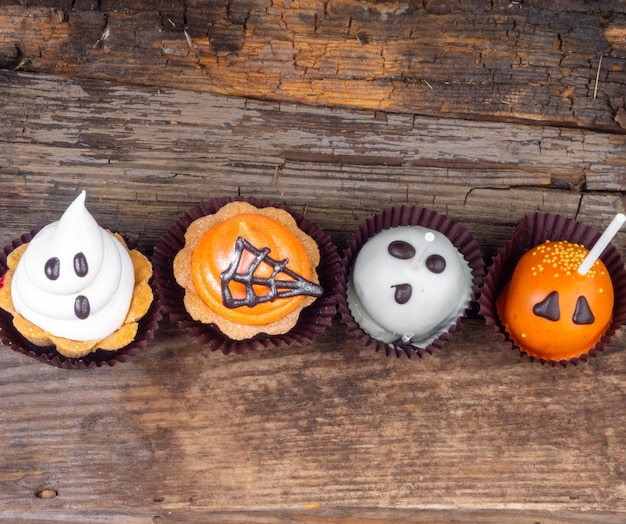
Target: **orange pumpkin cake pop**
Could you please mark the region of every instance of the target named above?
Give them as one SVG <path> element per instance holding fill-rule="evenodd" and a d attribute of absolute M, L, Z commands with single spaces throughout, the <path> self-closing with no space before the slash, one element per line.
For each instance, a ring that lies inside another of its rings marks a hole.
<path fill-rule="evenodd" d="M 579 269 L 589 252 L 584 246 L 566 241 L 547 241 L 529 250 L 519 261 L 510 280 L 496 302 L 497 312 L 504 328 L 514 342 L 522 351 L 535 358 L 553 361 L 567 360 L 581 356 L 595 346 L 611 323 L 614 301 L 613 285 L 608 270 L 599 258 L 595 260 L 585 274 L 580 274 Z"/>
<path fill-rule="evenodd" d="M 286 333 L 296 324 L 302 309 L 313 303 L 323 293 L 316 271 L 320 258 L 318 247 L 312 238 L 299 229 L 294 219 L 287 211 L 272 207 L 258 208 L 246 202 L 236 201 L 225 205 L 214 214 L 199 218 L 190 224 L 185 234 L 185 245 L 174 258 L 173 269 L 176 280 L 185 290 L 184 305 L 192 318 L 207 324 L 216 324 L 222 333 L 234 340 L 249 339 L 260 333 L 271 335 Z"/>

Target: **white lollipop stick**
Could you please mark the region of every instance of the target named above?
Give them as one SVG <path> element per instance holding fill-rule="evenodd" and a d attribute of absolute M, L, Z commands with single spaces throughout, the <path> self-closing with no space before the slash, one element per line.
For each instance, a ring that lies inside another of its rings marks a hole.
<path fill-rule="evenodd" d="M 415 267 L 423 262 L 424 255 L 427 250 L 429 245 L 435 240 L 435 234 L 429 231 L 425 233 L 424 238 L 424 242 L 422 242 L 418 248 L 416 253 L 413 259 L 413 266 Z"/>
<path fill-rule="evenodd" d="M 602 253 L 622 226 L 626 221 L 626 215 L 619 213 L 614 218 L 585 258 L 578 269 L 578 273 L 582 275 L 586 274 Z"/>

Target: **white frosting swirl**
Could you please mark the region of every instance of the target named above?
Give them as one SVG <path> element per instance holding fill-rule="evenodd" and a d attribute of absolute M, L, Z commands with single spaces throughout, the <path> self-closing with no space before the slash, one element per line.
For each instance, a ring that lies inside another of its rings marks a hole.
<path fill-rule="evenodd" d="M 109 232 L 101 228 L 85 207 L 85 191 L 82 191 L 59 220 L 46 226 L 32 239 L 19 262 L 12 279 L 11 294 L 16 311 L 34 324 L 53 335 L 78 341 L 103 339 L 115 331 L 124 323 L 131 301 L 134 285 L 134 268 L 126 248 Z"/>

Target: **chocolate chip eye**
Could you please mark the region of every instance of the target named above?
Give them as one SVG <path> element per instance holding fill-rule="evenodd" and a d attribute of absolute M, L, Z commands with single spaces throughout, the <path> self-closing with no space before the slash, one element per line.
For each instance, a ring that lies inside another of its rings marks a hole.
<path fill-rule="evenodd" d="M 82 277 L 86 276 L 88 272 L 88 265 L 87 260 L 85 256 L 81 251 L 74 256 L 73 262 L 74 266 L 74 270 L 77 276 Z"/>
<path fill-rule="evenodd" d="M 85 319 L 89 316 L 90 312 L 90 304 L 88 298 L 83 295 L 78 295 L 75 300 L 74 307 L 74 311 L 77 318 L 81 319 Z"/>
<path fill-rule="evenodd" d="M 412 292 L 412 288 L 410 284 L 400 284 L 392 286 L 395 290 L 394 299 L 399 304 L 405 304 L 410 300 Z"/>
<path fill-rule="evenodd" d="M 57 280 L 60 274 L 60 259 L 56 257 L 52 257 L 46 261 L 44 268 L 45 273 L 46 277 L 50 280 Z"/>
<path fill-rule="evenodd" d="M 536 304 L 533 308 L 533 313 L 538 316 L 553 321 L 558 321 L 560 318 L 559 297 L 558 292 L 554 291 L 549 293 L 544 300 Z"/>
<path fill-rule="evenodd" d="M 426 267 L 432 272 L 436 274 L 440 274 L 445 270 L 446 266 L 446 262 L 442 255 L 434 254 L 429 256 L 426 260 Z"/>
<path fill-rule="evenodd" d="M 585 297 L 580 296 L 577 300 L 575 309 L 572 320 L 574 324 L 580 325 L 589 324 L 593 324 L 595 318 Z"/>
<path fill-rule="evenodd" d="M 388 250 L 389 254 L 395 258 L 406 260 L 410 259 L 414 257 L 416 252 L 415 248 L 410 244 L 404 241 L 398 240 L 391 242 L 388 246 Z"/>

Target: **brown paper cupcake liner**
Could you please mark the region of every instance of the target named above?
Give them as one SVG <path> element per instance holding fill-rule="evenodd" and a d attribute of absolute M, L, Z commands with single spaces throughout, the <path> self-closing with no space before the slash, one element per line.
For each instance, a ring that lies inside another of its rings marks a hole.
<path fill-rule="evenodd" d="M 565 240 L 582 245 L 590 250 L 602 234 L 593 227 L 560 215 L 535 213 L 527 215 L 521 218 L 512 237 L 497 253 L 488 269 L 479 300 L 480 313 L 488 325 L 492 326 L 498 334 L 522 355 L 526 355 L 532 361 L 538 361 L 543 364 L 560 365 L 565 367 L 569 364 L 575 365 L 580 361 L 586 362 L 591 357 L 596 357 L 604 348 L 626 317 L 626 271 L 620 254 L 613 244 L 609 244 L 600 257 L 607 268 L 613 282 L 615 299 L 612 322 L 605 333 L 594 347 L 577 357 L 558 361 L 539 358 L 528 355 L 520 349 L 508 335 L 499 319 L 496 308 L 496 300 L 510 279 L 519 260 L 531 248 L 548 240 L 553 241 Z"/>
<path fill-rule="evenodd" d="M 86 369 L 105 365 L 112 366 L 119 362 L 126 362 L 131 357 L 146 347 L 150 340 L 154 338 L 162 317 L 159 303 L 155 294 L 153 301 L 147 313 L 138 321 L 138 329 L 135 339 L 124 347 L 114 351 L 97 350 L 79 358 L 69 358 L 59 353 L 54 346 L 37 346 L 21 335 L 13 325 L 13 316 L 8 312 L 0 309 L 0 340 L 13 350 L 50 365 L 65 369 Z M 5 247 L 0 256 L 0 276 L 4 275 L 8 269 L 7 260 L 8 255 L 15 249 L 24 244 L 30 242 L 40 229 L 34 229 L 30 233 L 26 233 Z M 136 248 L 128 242 L 130 249 Z"/>
<path fill-rule="evenodd" d="M 156 247 L 152 260 L 155 272 L 155 285 L 164 311 L 172 322 L 207 346 L 212 351 L 220 351 L 225 354 L 234 353 L 239 354 L 249 351 L 310 340 L 321 334 L 331 325 L 336 312 L 341 265 L 336 247 L 329 236 L 320 228 L 300 214 L 284 206 L 260 199 L 237 197 L 220 197 L 203 202 L 190 209 L 176 221 L 160 239 Z M 192 319 L 184 305 L 184 289 L 176 283 L 173 273 L 173 260 L 177 253 L 184 247 L 186 230 L 193 221 L 207 215 L 214 214 L 223 206 L 234 201 L 245 201 L 259 208 L 272 207 L 283 209 L 293 216 L 299 228 L 315 240 L 320 250 L 320 261 L 317 271 L 324 294 L 309 306 L 303 309 L 295 326 L 285 334 L 275 335 L 260 334 L 252 338 L 239 341 L 228 338 L 213 324 L 206 324 Z"/>
<path fill-rule="evenodd" d="M 432 354 L 435 349 L 441 349 L 451 338 L 461 320 L 472 307 L 478 308 L 475 302 L 478 297 L 484 274 L 484 260 L 478 244 L 471 234 L 460 224 L 446 216 L 425 208 L 410 206 L 400 206 L 385 209 L 369 218 L 362 223 L 349 241 L 343 254 L 339 306 L 340 319 L 350 333 L 364 343 L 366 347 L 373 346 L 376 352 L 382 352 L 387 356 L 394 355 L 399 358 L 404 355 L 410 358 L 414 356 L 422 357 L 426 353 Z M 376 340 L 361 328 L 351 314 L 347 301 L 347 286 L 353 263 L 360 249 L 371 237 L 384 230 L 399 226 L 419 226 L 435 230 L 445 235 L 462 254 L 470 266 L 472 275 L 472 292 L 466 310 L 437 338 L 424 348 L 400 341 L 390 344 Z"/>

